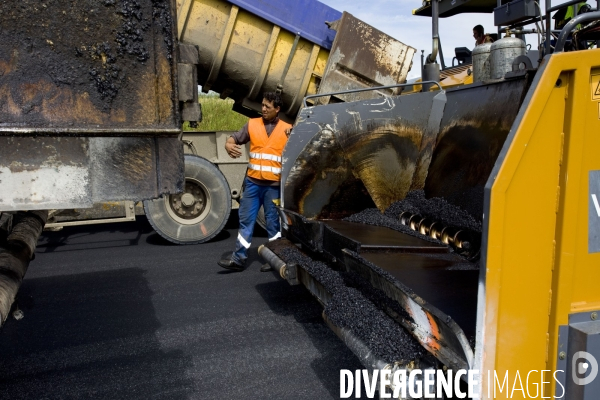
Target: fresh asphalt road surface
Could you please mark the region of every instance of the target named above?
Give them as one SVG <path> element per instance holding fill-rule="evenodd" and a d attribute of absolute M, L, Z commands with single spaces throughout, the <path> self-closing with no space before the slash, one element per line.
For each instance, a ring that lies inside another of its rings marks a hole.
<path fill-rule="evenodd" d="M 303 286 L 291 286 L 271 272 L 261 273 L 256 247 L 267 240 L 265 232 L 256 232 L 247 269 L 240 273 L 223 270 L 215 264 L 221 255 L 235 246 L 237 213 L 233 212 L 226 229 L 209 243 L 189 246 L 172 245 L 157 235 L 142 216 L 137 222 L 66 228 L 58 232 L 44 232 L 18 296 L 18 304 L 26 317 L 18 321 L 10 316 L 0 333 L 0 399 L 72 399 L 95 398 L 120 399 L 318 399 L 340 398 L 340 369 L 363 369 L 358 360 L 326 326 L 321 317 L 322 308 Z"/>

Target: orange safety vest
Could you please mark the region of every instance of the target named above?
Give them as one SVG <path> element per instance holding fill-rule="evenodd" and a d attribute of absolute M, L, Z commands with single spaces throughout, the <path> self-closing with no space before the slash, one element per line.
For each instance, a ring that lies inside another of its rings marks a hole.
<path fill-rule="evenodd" d="M 254 118 L 249 120 L 248 124 L 248 128 L 250 139 L 250 157 L 247 175 L 252 178 L 263 180 L 280 181 L 282 154 L 283 150 L 288 138 L 285 133 L 286 129 L 292 126 L 280 120 L 275 127 L 270 136 L 268 136 L 262 118 Z"/>

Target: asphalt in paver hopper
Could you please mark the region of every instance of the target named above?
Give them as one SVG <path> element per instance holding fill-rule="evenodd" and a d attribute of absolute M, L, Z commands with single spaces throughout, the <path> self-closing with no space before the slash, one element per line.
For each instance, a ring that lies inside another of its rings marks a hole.
<path fill-rule="evenodd" d="M 391 318 L 407 329 L 422 346 L 449 367 L 468 370 L 472 361 L 475 336 L 479 250 L 484 187 L 531 82 L 531 76 L 524 75 L 516 79 L 476 86 L 305 108 L 300 114 L 285 150 L 282 177 L 284 183 L 282 217 L 287 223 L 287 235 L 290 240 L 302 244 L 302 250 L 330 263 L 335 273 L 359 275 L 400 304 L 403 312 L 380 306 L 391 311 L 381 318 Z M 385 362 L 415 362 L 420 348 L 415 346 L 413 355 L 402 352 L 403 360 L 394 359 L 394 351 L 378 351 Z M 352 325 L 347 319 L 356 319 L 349 311 L 345 318 L 329 317 L 330 307 L 325 307 L 325 318 L 340 330 Z M 397 336 L 388 338 L 399 342 L 387 347 L 402 348 L 407 339 Z M 287 259 L 293 252 L 288 245 L 285 252 L 276 252 Z M 471 99 L 477 98 L 479 104 L 473 108 Z M 266 245 L 278 249 L 278 245 Z"/>

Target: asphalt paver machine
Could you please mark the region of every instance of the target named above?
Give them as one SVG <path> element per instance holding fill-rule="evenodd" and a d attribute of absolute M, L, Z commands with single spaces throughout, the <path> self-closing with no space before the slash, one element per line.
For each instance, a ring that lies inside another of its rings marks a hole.
<path fill-rule="evenodd" d="M 551 11 L 568 5 L 546 6 L 546 15 L 521 13 L 511 20 L 501 18 L 502 32 L 520 33 L 525 25 L 543 19 L 545 26 L 538 53 L 528 54 L 519 37 L 503 37 L 488 47 L 487 57 L 449 72 L 441 70 L 435 62 L 438 50 L 437 18 L 467 12 L 502 10 L 504 5 L 480 1 L 428 1 L 415 14 L 433 16 L 433 52 L 427 58 L 419 86 L 400 85 L 378 89 L 391 91 L 376 99 L 353 100 L 354 90 L 329 94 L 348 101 L 335 104 L 307 106 L 300 112 L 283 155 L 281 218 L 285 237 L 261 247 L 258 253 L 292 284 L 304 284 L 324 306 L 323 319 L 357 355 L 368 370 L 430 368 L 456 371 L 462 369 L 480 370 L 479 395 L 484 398 L 502 397 L 487 376 L 491 372 L 512 384 L 521 371 L 524 390 L 511 393 L 515 399 L 542 387 L 545 395 L 585 400 L 600 393 L 600 380 L 580 384 L 594 372 L 594 363 L 578 357 L 584 353 L 600 360 L 600 289 L 600 156 L 600 52 L 595 44 L 600 11 L 576 15 L 561 31 L 551 31 Z M 523 378 L 530 371 L 545 371 L 541 381 Z M 391 93 L 400 86 L 402 94 Z"/>

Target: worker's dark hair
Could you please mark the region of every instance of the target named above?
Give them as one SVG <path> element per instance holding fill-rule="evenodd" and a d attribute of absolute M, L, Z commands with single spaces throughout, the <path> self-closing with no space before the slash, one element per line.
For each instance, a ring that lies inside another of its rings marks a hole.
<path fill-rule="evenodd" d="M 281 98 L 280 94 L 279 94 L 275 92 L 265 92 L 263 95 L 263 99 L 265 99 L 270 102 L 272 102 L 275 108 L 277 107 L 281 107 L 283 106 L 283 102 Z"/>
<path fill-rule="evenodd" d="M 483 35 L 484 33 L 484 29 L 482 25 L 477 25 L 472 29 L 475 31 L 480 35 Z"/>

